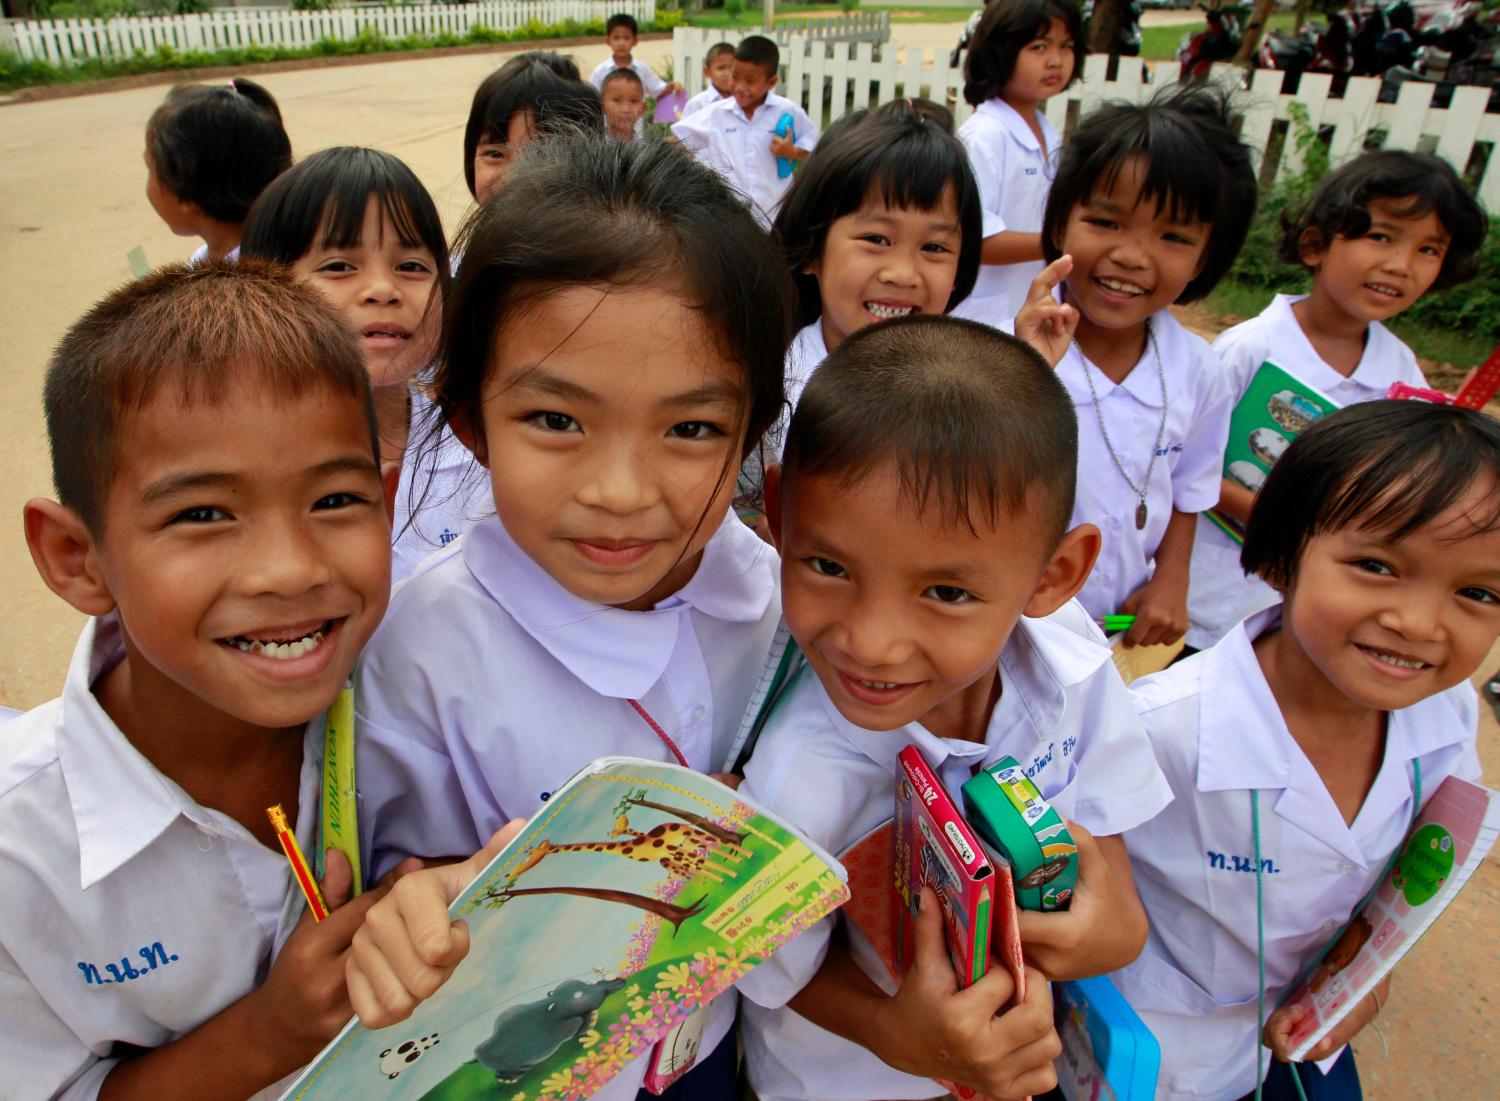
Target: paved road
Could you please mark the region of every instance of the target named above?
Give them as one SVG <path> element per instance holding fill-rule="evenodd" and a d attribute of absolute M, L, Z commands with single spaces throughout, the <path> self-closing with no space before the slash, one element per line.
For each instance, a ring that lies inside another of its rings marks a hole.
<path fill-rule="evenodd" d="M 40 400 L 41 380 L 51 348 L 66 327 L 103 293 L 127 278 L 126 251 L 141 243 L 153 263 L 186 257 L 196 242 L 172 237 L 144 201 L 143 127 L 166 88 L 156 87 L 0 108 L 0 330 L 6 343 L 11 400 L 0 405 L 0 703 L 26 708 L 56 694 L 81 621 L 39 583 L 25 550 L 18 517 L 24 500 L 51 492 Z M 1451 915 L 1418 950 L 1417 965 L 1407 964 L 1385 1018 L 1391 1048 L 1387 1057 L 1374 1036 L 1360 1042 L 1360 1056 L 1372 1101 L 1416 1098 L 1468 1099 L 1496 1095 L 1489 1071 L 1497 1048 L 1495 1021 L 1500 1004 L 1496 946 L 1500 939 L 1500 865 L 1491 859 Z M 503 59 L 497 52 L 273 74 L 263 78 L 282 105 L 296 154 L 343 143 L 376 145 L 404 157 L 431 190 L 451 229 L 469 204 L 461 166 L 461 133 L 473 87 Z M 901 44 L 947 48 L 954 38 L 954 25 L 897 26 Z M 1481 742 L 1490 775 L 1500 775 L 1500 743 L 1495 722 L 1486 715 Z M 572 50 L 586 72 L 605 57 L 602 45 Z M 654 64 L 669 56 L 670 43 L 644 43 L 640 54 Z M 1499 646 L 1484 671 L 1500 667 Z"/>

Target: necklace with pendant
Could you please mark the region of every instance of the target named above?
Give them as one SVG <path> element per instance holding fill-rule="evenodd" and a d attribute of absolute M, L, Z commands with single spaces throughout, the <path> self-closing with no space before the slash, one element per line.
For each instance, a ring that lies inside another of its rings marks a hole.
<path fill-rule="evenodd" d="M 1083 370 L 1100 430 L 1108 452 L 1116 468 L 1127 485 L 1139 500 L 1135 515 L 1135 526 L 1139 531 L 1145 528 L 1148 519 L 1147 496 L 1151 482 L 1151 477 L 1164 441 L 1167 418 L 1167 395 L 1163 364 L 1149 319 L 1146 323 L 1146 336 L 1153 355 L 1161 393 L 1161 419 L 1145 477 L 1139 487 L 1130 477 L 1110 438 L 1102 413 L 1092 373 L 1099 369 L 1088 360 L 1074 339 L 1073 346 L 1083 364 Z"/>

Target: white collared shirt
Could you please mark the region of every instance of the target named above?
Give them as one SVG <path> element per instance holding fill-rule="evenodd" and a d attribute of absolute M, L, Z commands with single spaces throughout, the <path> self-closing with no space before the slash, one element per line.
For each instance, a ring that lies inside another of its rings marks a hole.
<path fill-rule="evenodd" d="M 1111 977 L 1160 1042 L 1162 1057 L 1157 1098 L 1230 1101 L 1254 1090 L 1258 970 L 1256 884 L 1250 791 L 1258 789 L 1264 894 L 1266 1001 L 1268 1013 L 1306 962 L 1343 925 L 1382 872 L 1413 820 L 1412 758 L 1420 759 L 1424 803 L 1448 775 L 1478 780 L 1476 694 L 1467 682 L 1389 715 L 1384 762 L 1353 824 L 1347 826 L 1325 785 L 1288 730 L 1254 653 L 1251 642 L 1280 621 L 1280 605 L 1246 619 L 1209 651 L 1132 684 L 1133 695 L 1175 799 L 1164 813 L 1124 835 L 1152 931 L 1141 958 Z"/>
<path fill-rule="evenodd" d="M 467 449 L 442 422 L 439 407 L 424 393 L 412 391 L 409 434 L 395 498 L 392 526 L 392 585 L 407 578 L 422 560 L 456 540 L 472 523 L 493 510 L 489 477 Z"/>
<path fill-rule="evenodd" d="M 710 83 L 708 87 L 691 97 L 683 107 L 680 117 L 685 118 L 728 97 L 723 95 Z"/>
<path fill-rule="evenodd" d="M 982 102 L 957 131 L 957 137 L 965 145 L 979 191 L 983 215 L 983 236 L 987 238 L 1004 231 L 1032 233 L 1040 232 L 1061 138 L 1042 110 L 1035 113 L 1046 144 L 1039 140 L 1024 117 L 999 97 Z M 991 324 L 1016 316 L 1024 303 L 1030 285 L 1045 265 L 1041 260 L 1010 264 L 981 264 L 975 287 L 965 301 L 954 311 L 956 315 Z"/>
<path fill-rule="evenodd" d="M 799 330 L 789 347 L 785 362 L 784 382 L 786 402 L 772 430 L 766 437 L 767 447 L 779 458 L 783 452 L 790 420 L 802 392 L 811 376 L 827 356 L 828 352 L 819 318 Z"/>
<path fill-rule="evenodd" d="M 864 730 L 846 721 L 808 668 L 768 723 L 747 766 L 743 790 L 758 803 L 779 814 L 830 852 L 841 852 L 893 815 L 899 752 L 914 743 L 954 796 L 975 770 L 1008 755 L 1017 759 L 1059 813 L 1101 836 L 1116 835 L 1159 812 L 1170 796 L 1100 633 L 1076 601 L 1046 618 L 1019 620 L 1000 658 L 1001 693 L 982 743 L 941 739 L 915 723 L 887 733 Z M 743 998 L 742 1033 L 752 1085 L 761 1101 L 847 1101 L 933 1097 L 944 1093 L 934 1081 L 897 1072 L 868 1051 L 812 1024 L 785 1004 L 817 972 L 834 925 L 831 918 L 819 923 L 739 982 Z M 888 992 L 895 989 L 867 942 L 851 929 L 851 948 L 860 966 Z"/>
<path fill-rule="evenodd" d="M 407 855 L 467 856 L 511 817 L 530 816 L 571 776 L 597 757 L 616 754 L 673 762 L 672 753 L 627 701 L 636 699 L 677 745 L 691 767 L 703 772 L 721 770 L 762 667 L 780 615 L 777 554 L 729 512 L 705 548 L 698 570 L 684 588 L 649 612 L 626 611 L 591 603 L 570 594 L 517 546 L 494 515 L 475 524 L 457 545 L 426 560 L 397 594 L 356 670 L 357 766 L 364 847 L 376 876 Z M 711 1052 L 733 1025 L 736 998 L 724 996 L 715 1001 L 700 1051 Z M 644 1062 L 638 1059 L 596 1097 L 633 1098 L 642 1080 Z"/>
<path fill-rule="evenodd" d="M 666 86 L 666 82 L 651 69 L 644 61 L 633 57 L 628 67 L 638 75 L 641 80 L 645 94 L 652 97 L 658 96 Z M 591 74 L 589 80 L 596 89 L 602 92 L 605 78 L 619 67 L 610 56 L 599 64 Z"/>
<path fill-rule="evenodd" d="M 0 927 L 0 1056 L 6 1097 L 92 1099 L 119 1059 L 110 1056 L 116 1044 L 155 1049 L 188 1033 L 259 986 L 305 905 L 282 853 L 266 848 L 230 816 L 200 805 L 138 752 L 99 705 L 91 686 L 123 658 L 123 640 L 116 618 L 89 620 L 71 659 L 62 696 L 12 721 L 0 739 L 0 893 L 6 912 Z M 321 745 L 310 728 L 301 775 L 297 836 L 309 852 L 318 806 Z M 279 1086 L 255 1095 L 274 1099 Z"/>
<path fill-rule="evenodd" d="M 747 117 L 732 95 L 674 123 L 671 132 L 696 159 L 719 172 L 745 199 L 763 226 L 769 228 L 783 198 L 794 176 L 781 177 L 770 143 L 783 116 L 792 115 L 796 147 L 810 151 L 817 145 L 818 129 L 799 103 L 771 91 L 752 117 Z"/>
<path fill-rule="evenodd" d="M 1369 325 L 1364 352 L 1353 373 L 1346 377 L 1330 366 L 1313 348 L 1291 308 L 1305 296 L 1277 295 L 1261 314 L 1221 333 L 1212 346 L 1235 402 L 1243 396 L 1261 365 L 1268 359 L 1342 406 L 1383 398 L 1390 385 L 1398 381 L 1419 387 L 1428 385 L 1411 350 L 1379 321 Z M 1199 518 L 1191 566 L 1188 644 L 1202 650 L 1213 644 L 1240 619 L 1279 600 L 1274 591 L 1257 578 L 1246 578 L 1239 564 L 1240 545 L 1206 517 Z"/>
<path fill-rule="evenodd" d="M 1123 601 L 1152 576 L 1154 558 L 1174 509 L 1193 514 L 1217 504 L 1232 400 L 1208 343 L 1179 324 L 1166 309 L 1151 317 L 1167 392 L 1166 426 L 1161 448 L 1153 467 L 1150 455 L 1162 424 L 1161 386 L 1150 340 L 1137 364 L 1118 387 L 1092 364 L 1086 365 L 1075 343 L 1057 366 L 1057 373 L 1074 402 L 1078 416 L 1079 456 L 1077 488 L 1071 524 L 1092 523 L 1100 527 L 1103 541 L 1100 556 L 1078 599 L 1094 617 L 1117 613 Z M 1147 493 L 1147 522 L 1144 530 L 1135 527 L 1139 498 L 1116 467 L 1100 424 L 1101 416 L 1113 449 L 1135 485 L 1141 486 L 1151 470 Z M 1096 410 L 1084 369 L 1088 371 L 1100 402 Z"/>

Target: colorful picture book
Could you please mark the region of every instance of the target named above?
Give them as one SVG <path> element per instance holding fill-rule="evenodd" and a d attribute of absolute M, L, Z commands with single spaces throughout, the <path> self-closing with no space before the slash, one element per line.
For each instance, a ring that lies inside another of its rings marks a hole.
<path fill-rule="evenodd" d="M 677 1027 L 783 945 L 848 899 L 840 865 L 788 827 L 705 775 L 672 765 L 616 757 L 597 760 L 558 790 L 521 833 L 456 900 L 450 912 L 470 925 L 472 951 L 445 986 L 400 1025 L 372 1032 L 352 1021 L 283 1096 L 296 1101 L 412 1099 L 586 1099 L 670 1032 L 679 1045 L 693 1046 L 694 1030 Z M 664 1053 L 666 1063 L 684 1064 L 692 1051 Z"/>
<path fill-rule="evenodd" d="M 1258 492 L 1272 466 L 1295 437 L 1317 420 L 1338 408 L 1334 401 L 1268 360 L 1258 368 L 1245 393 L 1232 412 L 1223 470 L 1223 477 L 1253 492 Z M 1243 543 L 1243 532 L 1239 523 L 1210 509 L 1206 516 L 1239 543 Z"/>
<path fill-rule="evenodd" d="M 1500 835 L 1500 794 L 1451 776 L 1441 784 L 1414 823 L 1395 862 L 1355 917 L 1318 955 L 1282 1003 L 1306 1010 L 1293 1033 L 1292 1060 L 1299 1060 L 1338 1024 L 1393 968 L 1459 892 Z"/>
<path fill-rule="evenodd" d="M 1055 1062 L 1061 1092 L 1070 1101 L 1150 1101 L 1154 1098 L 1160 1063 L 1160 1047 L 1158 1041 L 1106 976 L 1053 984 L 1055 1023 L 1064 1050 Z"/>

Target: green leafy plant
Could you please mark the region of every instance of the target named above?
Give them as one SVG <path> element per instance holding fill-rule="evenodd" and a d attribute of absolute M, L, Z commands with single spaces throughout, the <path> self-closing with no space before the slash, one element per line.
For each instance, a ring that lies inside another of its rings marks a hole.
<path fill-rule="evenodd" d="M 745 0 L 724 0 L 723 6 L 725 13 L 733 20 L 738 21 L 745 11 Z"/>

